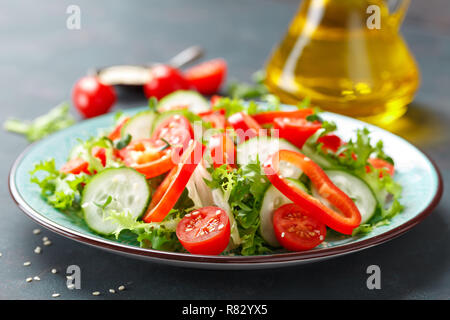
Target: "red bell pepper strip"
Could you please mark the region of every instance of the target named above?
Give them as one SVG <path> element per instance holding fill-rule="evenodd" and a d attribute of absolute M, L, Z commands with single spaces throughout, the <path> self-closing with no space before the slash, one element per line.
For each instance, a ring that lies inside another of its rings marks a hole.
<path fill-rule="evenodd" d="M 361 220 L 361 216 L 359 211 L 355 204 L 346 194 L 333 184 L 324 171 L 315 163 L 311 159 L 300 153 L 286 150 L 280 150 L 268 158 L 264 165 L 264 171 L 268 178 L 275 187 L 289 199 L 309 212 L 311 216 L 317 219 L 331 228 L 343 234 L 352 234 L 353 229 L 359 226 Z M 297 187 L 281 176 L 279 169 L 279 161 L 286 161 L 294 165 L 303 171 L 309 178 L 319 194 L 331 204 L 333 208 L 328 207 L 318 200 Z"/>
<path fill-rule="evenodd" d="M 265 132 L 259 124 L 250 116 L 243 112 L 239 112 L 232 115 L 228 118 L 228 123 L 235 129 L 239 139 L 239 144 L 247 140 L 261 135 L 265 135 Z"/>
<path fill-rule="evenodd" d="M 202 160 L 204 150 L 206 146 L 195 140 L 191 140 L 186 151 L 182 154 L 179 162 L 168 174 L 153 195 L 151 202 L 143 220 L 148 223 L 153 222 L 161 222 L 166 216 L 177 202 L 196 167 Z"/>
<path fill-rule="evenodd" d="M 252 115 L 253 119 L 261 125 L 264 124 L 272 123 L 273 122 L 275 118 L 283 118 L 302 119 L 306 119 L 307 116 L 314 114 L 314 110 L 313 109 L 305 108 L 307 109 L 302 109 L 291 111 L 269 111 L 256 114 Z"/>
<path fill-rule="evenodd" d="M 108 138 L 111 140 L 115 140 L 120 138 L 121 136 L 121 131 L 124 125 L 129 121 L 130 117 L 125 117 L 124 119 L 120 121 L 110 134 L 109 133 Z"/>

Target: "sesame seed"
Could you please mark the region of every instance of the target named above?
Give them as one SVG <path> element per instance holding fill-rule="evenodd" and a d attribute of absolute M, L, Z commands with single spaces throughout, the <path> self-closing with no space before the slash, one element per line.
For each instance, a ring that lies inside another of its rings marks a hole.
<path fill-rule="evenodd" d="M 281 237 L 284 238 L 285 236 L 285 232 L 282 232 Z"/>
<path fill-rule="evenodd" d="M 48 241 L 48 236 L 47 238 L 46 236 L 42 238 L 42 240 L 43 242 Z"/>
<path fill-rule="evenodd" d="M 26 282 L 32 282 L 33 278 L 32 277 L 28 277 L 27 279 L 26 277 Z"/>
<path fill-rule="evenodd" d="M 40 281 L 41 280 L 40 277 L 36 276 L 33 278 L 33 279 L 37 281 Z"/>
<path fill-rule="evenodd" d="M 118 290 L 121 291 L 125 290 L 125 286 L 122 285 L 118 287 Z"/>
<path fill-rule="evenodd" d="M 61 295 L 58 293 L 53 293 L 52 296 L 54 298 L 58 297 Z"/>
<path fill-rule="evenodd" d="M 2 253 L 0 251 L 0 257 L 2 257 Z"/>
<path fill-rule="evenodd" d="M 92 292 L 92 295 L 97 296 L 101 295 L 100 294 L 100 292 L 99 291 L 96 291 Z"/>
<path fill-rule="evenodd" d="M 41 247 L 37 246 L 34 250 L 34 253 L 39 254 L 40 254 L 42 250 L 41 251 Z"/>
<path fill-rule="evenodd" d="M 23 265 L 26 266 L 30 266 L 31 264 L 31 262 L 27 261 L 28 262 L 24 262 Z"/>
<path fill-rule="evenodd" d="M 70 284 L 66 286 L 68 287 L 67 288 L 71 290 L 75 288 L 75 285 L 74 284 Z"/>
<path fill-rule="evenodd" d="M 109 289 L 110 294 L 111 293 L 115 293 L 115 290 L 113 289 Z"/>
<path fill-rule="evenodd" d="M 41 233 L 41 230 L 39 229 L 34 229 L 33 232 L 34 235 L 37 235 Z"/>
<path fill-rule="evenodd" d="M 51 271 L 52 274 L 56 274 L 58 272 L 57 269 L 53 268 Z"/>
<path fill-rule="evenodd" d="M 44 246 L 48 246 L 52 244 L 52 242 L 50 241 L 46 241 L 42 244 L 44 244 Z"/>
<path fill-rule="evenodd" d="M 215 214 L 218 215 L 220 215 L 222 211 L 220 210 L 216 210 Z"/>

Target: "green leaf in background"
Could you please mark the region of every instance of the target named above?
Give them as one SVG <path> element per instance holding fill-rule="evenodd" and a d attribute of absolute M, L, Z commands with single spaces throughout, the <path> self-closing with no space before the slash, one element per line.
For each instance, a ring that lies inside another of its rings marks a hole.
<path fill-rule="evenodd" d="M 75 123 L 75 119 L 69 114 L 69 104 L 66 102 L 57 106 L 48 113 L 37 118 L 31 121 L 12 119 L 7 120 L 4 124 L 4 129 L 8 131 L 23 135 L 31 142 L 42 139 L 50 134 L 73 125 Z"/>
<path fill-rule="evenodd" d="M 226 91 L 226 95 L 233 98 L 242 99 L 256 99 L 260 98 L 269 93 L 268 88 L 264 85 L 265 77 L 266 79 L 265 72 L 261 70 L 254 73 L 252 77 L 253 82 L 252 84 L 240 82 L 234 81 L 236 82 L 231 82 Z"/>

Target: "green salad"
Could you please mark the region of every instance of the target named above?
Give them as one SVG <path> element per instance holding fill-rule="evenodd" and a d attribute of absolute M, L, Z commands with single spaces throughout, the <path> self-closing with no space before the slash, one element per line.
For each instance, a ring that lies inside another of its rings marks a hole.
<path fill-rule="evenodd" d="M 148 109 L 131 116 L 118 112 L 111 128 L 78 143 L 67 156 L 67 162 L 61 167 L 57 167 L 53 159 L 37 163 L 31 173 L 31 181 L 40 187 L 42 197 L 62 214 L 73 213 L 83 220 L 91 230 L 105 237 L 133 236 L 144 248 L 208 255 L 228 254 L 235 255 L 257 255 L 275 252 L 312 250 L 326 240 L 327 234 L 336 233 L 348 237 L 371 232 L 375 227 L 386 224 L 403 209 L 400 203 L 401 187 L 396 181 L 394 161 L 384 152 L 382 141 L 371 141 L 369 129 L 358 129 L 354 138 L 347 140 L 341 138 L 336 124 L 323 119 L 320 111 L 309 106 L 308 101 L 304 101 L 296 108 L 285 110 L 275 96 L 267 96 L 266 101 L 244 101 L 237 98 L 214 97 L 209 101 L 195 91 L 177 91 L 160 100 L 150 99 Z"/>

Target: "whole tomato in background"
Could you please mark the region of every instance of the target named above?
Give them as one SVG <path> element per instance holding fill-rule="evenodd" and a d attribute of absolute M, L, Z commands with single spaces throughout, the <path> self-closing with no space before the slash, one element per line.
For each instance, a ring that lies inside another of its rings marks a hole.
<path fill-rule="evenodd" d="M 158 100 L 171 93 L 177 90 L 186 90 L 192 87 L 179 70 L 170 66 L 161 64 L 162 65 L 157 65 L 150 70 L 150 78 L 148 82 L 144 85 L 144 92 L 147 98 L 154 97 L 158 99 Z"/>
<path fill-rule="evenodd" d="M 227 65 L 225 59 L 218 58 L 201 63 L 190 68 L 185 71 L 184 75 L 187 80 L 196 90 L 202 94 L 207 95 L 211 95 L 219 91 L 220 88 L 226 77 L 227 69 Z"/>
<path fill-rule="evenodd" d="M 94 76 L 87 76 L 80 79 L 75 85 L 72 92 L 72 99 L 73 103 L 79 112 L 86 118 L 95 117 L 108 112 L 112 107 L 116 100 L 116 94 L 114 88 L 111 86 L 106 85 L 100 82 L 98 78 Z"/>

